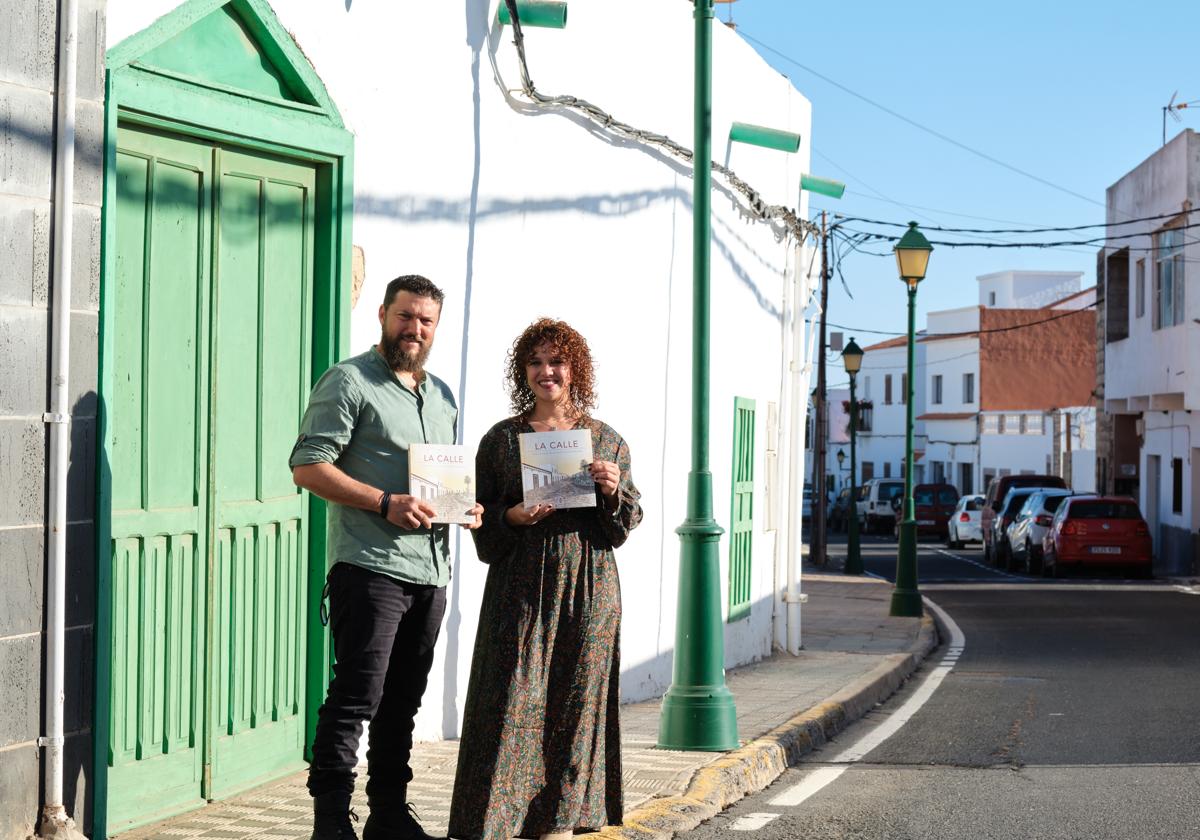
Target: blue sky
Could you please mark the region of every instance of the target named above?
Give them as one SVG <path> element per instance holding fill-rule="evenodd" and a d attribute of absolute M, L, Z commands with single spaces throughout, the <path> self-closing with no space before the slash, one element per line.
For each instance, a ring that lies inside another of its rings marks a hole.
<path fill-rule="evenodd" d="M 813 103 L 813 172 L 847 182 L 848 191 L 841 201 L 812 197 L 812 208 L 874 219 L 968 228 L 1077 225 L 1104 221 L 1104 190 L 1161 146 L 1162 108 L 1177 88 L 1179 101 L 1200 100 L 1200 2 L 1117 3 L 1108 0 L 987 3 L 911 2 L 808 3 L 797 0 L 742 0 L 716 8 L 721 21 L 732 15 L 740 33 Z M 936 249 L 918 295 L 918 326 L 926 312 L 977 303 L 975 276 L 1010 268 L 1083 271 L 1085 287 L 1095 282 L 1095 245 L 1062 249 Z M 841 264 L 853 299 L 849 299 L 837 277 L 831 287 L 830 321 L 859 328 L 899 332 L 905 329 L 904 294 L 892 259 L 852 254 Z M 810 71 L 977 151 L 1055 185 L 1049 186 L 979 157 L 874 107 Z M 1168 117 L 1168 138 L 1187 127 L 1200 131 L 1199 102 L 1176 123 Z M 883 338 L 859 331 L 861 345 Z M 1039 235 L 1040 242 L 1079 235 Z"/>

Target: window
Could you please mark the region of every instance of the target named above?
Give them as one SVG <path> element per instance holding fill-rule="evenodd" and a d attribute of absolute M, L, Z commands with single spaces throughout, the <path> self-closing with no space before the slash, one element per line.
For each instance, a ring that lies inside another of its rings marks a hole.
<path fill-rule="evenodd" d="M 994 479 L 996 476 L 996 471 L 993 469 L 983 469 L 983 484 L 985 491 Z"/>
<path fill-rule="evenodd" d="M 901 375 L 901 392 L 899 400 L 899 404 L 906 404 L 908 397 L 908 386 L 907 373 Z"/>
<path fill-rule="evenodd" d="M 864 377 L 863 401 L 869 401 L 871 398 L 871 377 L 869 376 Z"/>
<path fill-rule="evenodd" d="M 994 307 L 996 304 L 996 293 L 993 291 L 989 293 L 989 304 L 987 305 Z"/>
<path fill-rule="evenodd" d="M 1181 514 L 1183 510 L 1183 462 L 1182 458 L 1172 458 L 1172 512 L 1176 514 Z"/>
<path fill-rule="evenodd" d="M 1138 260 L 1136 264 L 1135 283 L 1135 294 L 1136 298 L 1135 305 L 1136 318 L 1142 318 L 1145 314 L 1145 258 Z"/>
<path fill-rule="evenodd" d="M 974 404 L 974 373 L 963 373 L 963 404 Z"/>
<path fill-rule="evenodd" d="M 1184 270 L 1183 231 L 1177 228 L 1162 231 L 1154 236 L 1154 330 L 1183 323 L 1184 309 Z"/>
<path fill-rule="evenodd" d="M 982 432 L 985 434 L 1000 434 L 1000 415 L 994 414 L 987 414 L 982 416 Z"/>
<path fill-rule="evenodd" d="M 868 433 L 872 431 L 873 425 L 873 404 L 859 400 L 857 407 L 857 431 Z"/>
<path fill-rule="evenodd" d="M 1022 414 L 1002 414 L 1001 431 L 1002 434 L 1021 434 Z"/>
<path fill-rule="evenodd" d="M 861 479 L 864 483 L 874 477 L 874 464 L 870 461 L 863 461 L 861 465 Z"/>
<path fill-rule="evenodd" d="M 891 462 L 884 462 L 883 467 L 883 477 L 887 478 L 891 478 Z"/>
<path fill-rule="evenodd" d="M 749 616 L 751 599 L 751 568 L 753 521 L 755 401 L 735 396 L 735 411 L 732 450 L 733 454 L 729 578 L 729 602 L 728 621 L 733 622 Z"/>
<path fill-rule="evenodd" d="M 1130 292 L 1130 280 L 1131 260 L 1128 248 L 1124 248 L 1104 258 L 1104 271 L 1105 319 L 1105 340 L 1109 343 L 1125 339 L 1129 336 L 1131 299 Z"/>
<path fill-rule="evenodd" d="M 932 375 L 931 388 L 931 403 L 937 405 L 942 404 L 942 375 Z"/>
<path fill-rule="evenodd" d="M 889 405 L 893 403 L 892 385 L 893 377 L 889 374 L 885 375 L 884 384 L 884 404 Z"/>
<path fill-rule="evenodd" d="M 1043 415 L 1039 414 L 1024 414 L 1022 422 L 1022 434 L 1029 435 L 1042 435 L 1044 431 Z"/>
<path fill-rule="evenodd" d="M 945 481 L 945 464 L 940 461 L 932 461 L 933 477 L 933 483 L 941 483 Z"/>

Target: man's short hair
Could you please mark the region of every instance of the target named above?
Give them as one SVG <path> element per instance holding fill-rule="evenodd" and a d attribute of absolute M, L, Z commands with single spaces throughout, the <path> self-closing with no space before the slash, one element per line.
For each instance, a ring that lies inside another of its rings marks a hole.
<path fill-rule="evenodd" d="M 412 274 L 400 276 L 390 281 L 386 288 L 383 305 L 386 310 L 392 303 L 399 292 L 408 292 L 419 297 L 427 297 L 433 299 L 441 308 L 444 298 L 444 292 L 427 278 L 421 275 Z"/>

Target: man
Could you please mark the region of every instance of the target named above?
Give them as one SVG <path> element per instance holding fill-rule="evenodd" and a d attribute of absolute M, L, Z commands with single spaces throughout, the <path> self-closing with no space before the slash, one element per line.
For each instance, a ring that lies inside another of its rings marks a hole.
<path fill-rule="evenodd" d="M 379 313 L 382 334 L 378 345 L 329 369 L 314 387 L 290 461 L 295 483 L 328 501 L 329 617 L 335 652 L 334 676 L 319 714 L 308 784 L 314 800 L 314 840 L 357 840 L 349 818 L 358 747 L 364 721 L 370 721 L 367 794 L 371 812 L 363 830 L 363 840 L 427 840 L 407 803 L 413 726 L 427 681 L 445 607 L 445 588 L 450 576 L 447 525 L 431 525 L 432 508 L 407 493 L 409 443 L 449 444 L 456 441 L 457 408 L 448 386 L 424 370 L 441 312 L 444 293 L 426 278 L 408 274 L 389 282 Z M 472 510 L 478 528 L 482 509 L 478 504 Z"/>

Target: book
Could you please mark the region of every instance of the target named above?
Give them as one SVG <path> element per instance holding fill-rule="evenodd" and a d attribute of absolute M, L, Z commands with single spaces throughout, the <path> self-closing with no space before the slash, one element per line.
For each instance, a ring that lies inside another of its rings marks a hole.
<path fill-rule="evenodd" d="M 411 444 L 409 448 L 409 494 L 436 509 L 433 523 L 472 524 L 475 518 L 468 512 L 475 504 L 474 460 L 462 445 Z"/>
<path fill-rule="evenodd" d="M 530 508 L 538 504 L 549 503 L 558 509 L 592 507 L 596 506 L 596 485 L 589 468 L 593 459 L 591 430 L 579 430 L 521 433 L 519 437 L 524 508 Z"/>

